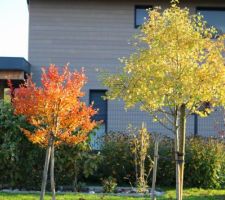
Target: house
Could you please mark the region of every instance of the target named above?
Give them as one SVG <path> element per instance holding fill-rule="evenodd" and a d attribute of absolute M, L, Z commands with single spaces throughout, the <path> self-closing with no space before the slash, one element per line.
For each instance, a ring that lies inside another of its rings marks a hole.
<path fill-rule="evenodd" d="M 100 129 L 99 134 L 109 131 L 125 131 L 129 123 L 139 127 L 143 120 L 148 124 L 149 130 L 166 133 L 166 130 L 158 124 L 152 122 L 152 118 L 146 113 L 141 112 L 137 109 L 133 109 L 128 111 L 124 110 L 122 101 L 106 101 L 101 98 L 105 93 L 107 89 L 103 87 L 98 79 L 100 68 L 108 71 L 114 73 L 120 65 L 118 58 L 129 55 L 133 50 L 129 42 L 130 37 L 139 31 L 138 28 L 143 22 L 146 15 L 146 8 L 157 6 L 164 8 L 168 7 L 170 0 L 115 0 L 111 1 L 99 0 L 28 0 L 29 18 L 29 61 L 34 80 L 39 84 L 41 73 L 41 66 L 47 66 L 51 63 L 62 66 L 69 62 L 71 67 L 78 69 L 84 66 L 89 80 L 85 88 L 86 96 L 84 100 L 88 103 L 94 101 L 96 106 L 100 109 L 96 119 L 104 120 L 104 123 Z M 186 1 L 182 0 L 180 5 L 190 8 L 191 13 L 201 12 L 209 23 L 210 25 L 214 25 L 225 33 L 225 0 L 192 0 Z M 201 119 L 194 115 L 188 119 L 188 134 L 202 134 L 208 136 L 213 136 L 217 135 L 218 130 L 222 130 L 224 125 L 222 111 L 216 111 L 207 118 Z"/>
<path fill-rule="evenodd" d="M 79 68 L 84 66 L 89 80 L 85 88 L 86 96 L 85 102 L 89 103 L 94 101 L 97 108 L 99 108 L 99 113 L 95 118 L 104 120 L 104 124 L 98 132 L 113 131 L 122 131 L 126 130 L 129 123 L 139 127 L 142 121 L 146 121 L 150 130 L 160 132 L 167 131 L 157 123 L 152 123 L 152 120 L 148 113 L 143 113 L 136 109 L 125 111 L 123 105 L 123 101 L 105 101 L 101 98 L 107 89 L 103 87 L 98 79 L 99 74 L 98 70 L 103 69 L 108 71 L 114 73 L 120 65 L 118 58 L 129 55 L 132 51 L 129 41 L 134 34 L 138 32 L 138 28 L 143 22 L 146 12 L 146 8 L 157 6 L 164 8 L 168 7 L 170 0 L 115 0 L 111 1 L 99 0 L 28 0 L 29 16 L 29 62 L 31 63 L 33 76 L 36 82 L 40 81 L 41 66 L 47 66 L 51 63 L 61 66 L 69 62 L 71 67 Z M 188 7 L 192 13 L 200 12 L 203 14 L 210 25 L 214 25 L 225 32 L 225 0 L 192 0 L 186 1 L 182 0 L 180 5 Z M 203 119 L 199 118 L 194 115 L 188 120 L 188 134 L 198 133 L 209 136 L 217 134 L 217 130 L 223 129 L 223 112 L 215 112 L 208 117 Z"/>

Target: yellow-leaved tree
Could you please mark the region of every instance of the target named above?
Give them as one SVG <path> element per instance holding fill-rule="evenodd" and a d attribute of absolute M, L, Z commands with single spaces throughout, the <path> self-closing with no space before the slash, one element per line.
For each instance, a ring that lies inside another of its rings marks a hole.
<path fill-rule="evenodd" d="M 103 74 L 103 84 L 109 88 L 106 98 L 113 99 L 119 98 L 124 100 L 126 108 L 129 108 L 138 105 L 142 111 L 147 111 L 160 123 L 174 133 L 175 146 L 177 200 L 181 200 L 183 191 L 184 162 L 185 156 L 185 143 L 186 121 L 187 117 L 192 113 L 196 113 L 202 116 L 212 111 L 215 106 L 224 105 L 225 85 L 225 60 L 223 56 L 225 52 L 224 35 L 217 34 L 216 29 L 208 26 L 201 15 L 190 15 L 188 8 L 181 9 L 177 4 L 177 1 L 172 1 L 171 7 L 162 11 L 158 8 L 149 11 L 149 18 L 140 29 L 140 33 L 137 36 L 137 51 L 127 58 L 121 59 L 124 66 L 122 72 L 113 75 L 107 74 Z M 211 107 L 206 109 L 199 109 L 205 102 L 210 103 Z"/>

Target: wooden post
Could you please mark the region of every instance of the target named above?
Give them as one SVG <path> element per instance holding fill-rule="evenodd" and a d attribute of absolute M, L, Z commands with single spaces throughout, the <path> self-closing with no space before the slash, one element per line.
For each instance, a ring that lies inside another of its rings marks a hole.
<path fill-rule="evenodd" d="M 47 180 L 48 172 L 49 164 L 51 153 L 51 145 L 48 145 L 46 152 L 45 162 L 44 167 L 43 176 L 41 190 L 40 196 L 40 200 L 44 200 L 44 197 L 46 188 Z"/>
<path fill-rule="evenodd" d="M 176 196 L 177 200 L 180 200 L 180 176 L 179 159 L 179 145 L 180 147 L 179 142 L 180 144 L 179 137 L 179 119 L 180 115 L 179 110 L 176 106 L 175 110 L 174 123 L 175 142 L 175 148 L 174 146 L 175 154 L 176 170 Z"/>
<path fill-rule="evenodd" d="M 152 200 L 156 200 L 155 193 L 156 182 L 157 172 L 158 155 L 158 147 L 160 138 L 158 137 L 161 137 L 157 134 L 155 134 L 154 140 L 155 144 L 154 151 L 154 159 L 153 172 L 152 185 L 151 194 L 151 198 Z"/>
<path fill-rule="evenodd" d="M 54 141 L 52 142 L 51 153 L 50 160 L 51 160 L 50 175 L 51 188 L 52 192 L 52 200 L 55 200 L 56 199 L 55 194 L 55 187 L 54 172 L 54 150 L 55 152 L 54 145 Z"/>
<path fill-rule="evenodd" d="M 179 146 L 180 144 L 179 151 L 179 159 L 180 177 L 180 200 L 184 199 L 183 198 L 183 191 L 184 173 L 185 155 L 185 148 L 186 130 L 186 108 L 185 104 L 182 104 L 180 108 L 180 141 Z"/>

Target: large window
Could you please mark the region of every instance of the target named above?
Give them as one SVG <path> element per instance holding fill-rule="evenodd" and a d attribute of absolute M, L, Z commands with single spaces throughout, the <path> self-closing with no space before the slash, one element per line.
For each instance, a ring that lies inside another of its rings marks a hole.
<path fill-rule="evenodd" d="M 100 149 L 101 145 L 101 139 L 103 135 L 107 132 L 107 108 L 108 110 L 107 104 L 107 100 L 103 99 L 104 95 L 105 97 L 106 90 L 90 90 L 89 97 L 89 99 L 90 103 L 94 102 L 94 108 L 97 109 L 98 109 L 98 113 L 92 118 L 97 121 L 98 121 L 102 120 L 102 124 L 99 127 L 95 132 L 95 135 L 92 136 L 91 141 L 91 145 L 93 149 Z"/>
<path fill-rule="evenodd" d="M 209 8 L 199 7 L 198 9 L 197 7 L 197 12 L 204 16 L 204 20 L 207 21 L 208 25 L 209 26 L 213 26 L 217 29 L 219 34 L 225 33 L 225 8 Z"/>
<path fill-rule="evenodd" d="M 143 24 L 146 18 L 147 20 L 148 18 L 148 13 L 147 9 L 152 8 L 152 6 L 146 5 L 142 5 L 140 6 L 135 6 L 135 28 L 137 28 Z"/>

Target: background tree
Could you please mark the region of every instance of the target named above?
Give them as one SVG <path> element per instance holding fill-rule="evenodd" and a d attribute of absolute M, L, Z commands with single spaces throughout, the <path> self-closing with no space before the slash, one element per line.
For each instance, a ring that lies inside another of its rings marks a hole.
<path fill-rule="evenodd" d="M 43 87 L 37 87 L 32 81 L 31 76 L 26 80 L 25 84 L 21 85 L 20 88 L 15 90 L 14 97 L 12 101 L 15 110 L 15 114 L 20 115 L 24 115 L 28 122 L 36 128 L 33 132 L 23 129 L 24 134 L 28 137 L 29 140 L 42 146 L 47 148 L 45 161 L 40 199 L 44 199 L 49 163 L 51 158 L 51 166 L 50 171 L 52 195 L 52 199 L 55 199 L 54 167 L 54 152 L 55 146 L 62 144 L 77 144 L 84 141 L 88 138 L 88 133 L 96 126 L 96 122 L 91 120 L 91 118 L 96 112 L 91 106 L 87 106 L 79 99 L 85 95 L 81 90 L 87 80 L 83 70 L 80 72 L 70 72 L 67 65 L 64 68 L 62 74 L 59 73 L 58 68 L 51 64 L 46 72 L 44 68 L 41 80 Z"/>
<path fill-rule="evenodd" d="M 225 52 L 224 41 L 224 35 L 218 36 L 216 29 L 212 27 L 208 28 L 202 16 L 198 15 L 190 15 L 188 8 L 182 9 L 178 7 L 176 1 L 172 1 L 171 7 L 162 12 L 159 7 L 149 11 L 149 18 L 141 28 L 140 33 L 137 37 L 137 51 L 128 58 L 121 59 L 124 66 L 121 73 L 111 75 L 107 74 L 103 75 L 103 84 L 109 88 L 108 95 L 108 99 L 123 98 L 127 109 L 137 104 L 142 111 L 146 111 L 153 115 L 155 120 L 174 133 L 175 143 L 176 177 L 177 199 L 182 200 L 184 168 L 186 120 L 189 114 L 196 113 L 203 116 L 212 111 L 214 106 L 224 105 L 225 81 L 225 60 L 223 56 Z M 211 107 L 205 109 L 201 109 L 203 102 L 210 103 Z"/>

